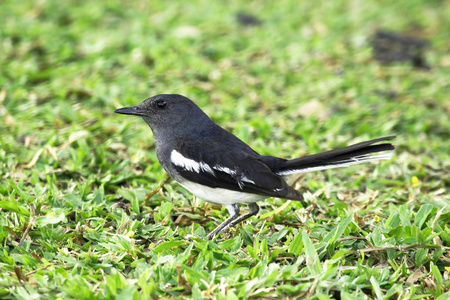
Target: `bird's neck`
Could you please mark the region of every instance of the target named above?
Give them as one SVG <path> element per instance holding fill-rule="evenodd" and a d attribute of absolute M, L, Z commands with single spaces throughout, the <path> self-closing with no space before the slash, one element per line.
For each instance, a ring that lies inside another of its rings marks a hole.
<path fill-rule="evenodd" d="M 215 123 L 211 122 L 206 122 L 202 124 L 198 124 L 187 125 L 184 123 L 180 122 L 180 126 L 174 126 L 170 130 L 159 128 L 151 128 L 154 136 L 157 147 L 167 144 L 173 141 L 177 141 L 181 142 L 186 141 L 192 141 L 213 140 L 220 137 L 223 133 L 223 129 Z"/>

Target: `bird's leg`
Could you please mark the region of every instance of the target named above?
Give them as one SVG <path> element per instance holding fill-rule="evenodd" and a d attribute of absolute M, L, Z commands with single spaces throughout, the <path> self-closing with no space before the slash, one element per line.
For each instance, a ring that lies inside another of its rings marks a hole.
<path fill-rule="evenodd" d="M 255 215 L 259 212 L 259 206 L 255 203 L 251 203 L 248 205 L 249 209 L 249 213 L 246 214 L 234 220 L 225 226 L 220 232 L 220 233 L 224 233 L 228 231 L 229 229 L 233 227 L 237 224 Z"/>
<path fill-rule="evenodd" d="M 226 205 L 227 208 L 230 214 L 230 217 L 229 217 L 216 228 L 211 232 L 208 234 L 206 238 L 208 239 L 212 239 L 218 232 L 221 232 L 224 227 L 225 227 L 235 219 L 238 217 L 240 211 L 239 206 L 238 204 L 232 204 L 230 205 Z"/>

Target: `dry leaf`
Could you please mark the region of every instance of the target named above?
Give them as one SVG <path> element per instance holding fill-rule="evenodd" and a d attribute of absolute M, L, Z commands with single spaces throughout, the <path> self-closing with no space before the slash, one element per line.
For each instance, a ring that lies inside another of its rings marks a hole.
<path fill-rule="evenodd" d="M 420 269 L 417 269 L 408 277 L 407 282 L 412 284 L 416 282 L 420 279 L 426 275 L 426 274 L 421 271 Z"/>
<path fill-rule="evenodd" d="M 362 228 L 366 226 L 366 224 L 363 217 L 358 216 L 355 212 L 354 214 L 354 220 L 357 222 L 358 226 Z"/>
<path fill-rule="evenodd" d="M 301 105 L 298 110 L 297 113 L 298 116 L 307 117 L 315 117 L 320 120 L 325 120 L 329 117 L 329 113 L 325 106 L 322 104 L 316 99 L 313 99 Z"/>
<path fill-rule="evenodd" d="M 28 281 L 28 277 L 24 274 L 21 267 L 19 267 L 15 266 L 14 269 L 16 275 L 19 280 L 19 281 L 23 282 L 27 282 Z"/>
<path fill-rule="evenodd" d="M 191 291 L 191 287 L 190 287 L 189 283 L 181 273 L 180 268 L 181 270 L 180 266 L 176 266 L 177 276 L 177 281 L 178 285 L 183 287 L 187 290 L 185 291 Z"/>
<path fill-rule="evenodd" d="M 201 34 L 200 30 L 196 27 L 192 26 L 181 26 L 176 29 L 174 33 L 176 37 L 181 38 L 196 38 L 200 36 Z"/>

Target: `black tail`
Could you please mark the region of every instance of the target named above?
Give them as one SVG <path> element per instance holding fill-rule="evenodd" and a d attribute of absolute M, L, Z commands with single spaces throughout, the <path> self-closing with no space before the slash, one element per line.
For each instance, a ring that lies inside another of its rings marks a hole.
<path fill-rule="evenodd" d="M 393 154 L 392 152 L 379 153 L 378 152 L 390 151 L 394 149 L 393 145 L 389 143 L 374 145 L 372 145 L 381 141 L 391 140 L 395 138 L 395 136 L 389 136 L 368 141 L 337 149 L 286 161 L 284 166 L 280 168 L 277 174 L 280 175 L 287 175 L 334 168 L 342 167 L 372 161 L 382 160 L 391 158 Z"/>

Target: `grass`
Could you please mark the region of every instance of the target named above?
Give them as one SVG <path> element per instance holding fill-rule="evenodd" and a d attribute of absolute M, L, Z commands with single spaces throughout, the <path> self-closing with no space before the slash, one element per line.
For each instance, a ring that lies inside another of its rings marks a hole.
<path fill-rule="evenodd" d="M 259 298 L 368 299 L 448 299 L 450 286 L 450 178 L 450 57 L 449 53 L 450 9 L 449 1 L 287 1 L 151 1 L 5 1 L 0 2 L 0 64 L 0 243 L 0 297 L 6 299 L 146 299 L 150 298 L 235 299 Z M 228 215 L 224 207 L 208 204 L 197 199 L 174 182 L 166 183 L 158 193 L 148 196 L 166 177 L 156 158 L 153 138 L 144 121 L 113 114 L 116 108 L 133 105 L 157 93 L 180 93 L 196 101 L 214 120 L 253 146 L 258 152 L 292 158 L 382 136 L 397 134 L 395 157 L 391 161 L 307 174 L 295 184 L 312 206 L 304 208 L 299 203 L 276 199 L 263 200 L 260 213 L 214 241 L 200 240 Z M 424 55 L 431 70 L 416 69 L 407 62 L 385 65 L 372 59 L 371 39 L 378 28 L 428 39 L 430 44 Z M 259 21 L 247 26 L 237 21 L 239 12 L 255 16 Z"/>

